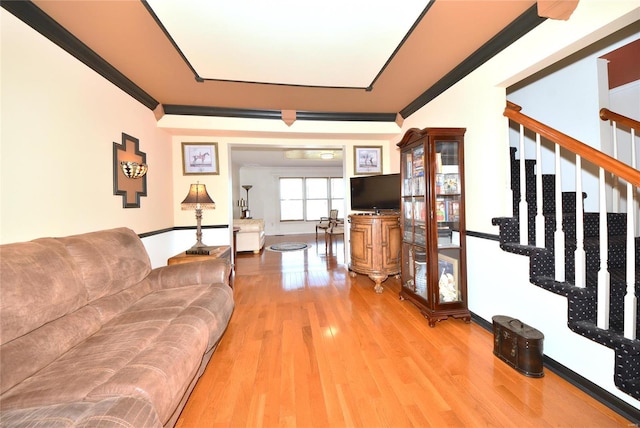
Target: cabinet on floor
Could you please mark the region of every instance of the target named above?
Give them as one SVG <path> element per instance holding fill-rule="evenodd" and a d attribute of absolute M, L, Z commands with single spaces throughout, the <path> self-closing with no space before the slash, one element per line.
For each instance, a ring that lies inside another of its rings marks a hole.
<path fill-rule="evenodd" d="M 375 282 L 374 290 L 380 294 L 383 290 L 382 283 L 391 275 L 396 275 L 400 273 L 401 234 L 398 214 L 355 214 L 349 216 L 350 226 L 350 248 L 351 256 L 350 271 L 367 275 Z"/>
<path fill-rule="evenodd" d="M 464 128 L 426 128 L 408 130 L 398 145 L 401 150 L 401 206 L 402 253 L 401 272 L 402 282 L 400 298 L 413 302 L 428 320 L 430 326 L 434 327 L 436 322 L 450 317 L 463 319 L 470 322 L 467 300 L 466 273 L 466 244 L 464 193 Z"/>

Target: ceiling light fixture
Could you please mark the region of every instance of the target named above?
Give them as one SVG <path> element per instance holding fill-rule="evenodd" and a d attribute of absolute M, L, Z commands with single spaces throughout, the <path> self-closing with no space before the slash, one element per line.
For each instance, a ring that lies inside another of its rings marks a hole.
<path fill-rule="evenodd" d="M 284 157 L 287 159 L 320 160 L 342 160 L 342 150 L 314 149 L 292 149 L 284 151 Z"/>

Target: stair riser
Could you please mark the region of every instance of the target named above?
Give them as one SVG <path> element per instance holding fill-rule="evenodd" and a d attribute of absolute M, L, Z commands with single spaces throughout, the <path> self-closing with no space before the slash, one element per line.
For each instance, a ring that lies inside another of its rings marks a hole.
<path fill-rule="evenodd" d="M 526 188 L 528 236 L 528 245 L 519 245 L 519 233 L 520 172 L 519 161 L 515 159 L 517 148 L 511 147 L 511 179 L 513 194 L 513 218 L 493 218 L 492 224 L 499 226 L 500 245 L 503 250 L 530 257 L 530 279 L 532 283 L 557 294 L 566 296 L 568 301 L 568 326 L 574 332 L 614 350 L 616 358 L 614 376 L 616 386 L 635 399 L 640 399 L 640 340 L 630 340 L 623 337 L 626 284 L 626 214 L 612 213 L 607 214 L 607 233 L 609 237 L 606 262 L 610 277 L 610 311 L 609 330 L 602 330 L 596 327 L 598 270 L 600 269 L 599 226 L 600 219 L 598 213 L 584 213 L 584 226 L 585 270 L 586 288 L 579 288 L 573 285 L 574 275 L 576 240 L 576 223 L 575 218 L 576 192 L 566 192 L 562 194 L 563 215 L 562 226 L 565 237 L 565 282 L 555 282 L 554 277 L 554 238 L 556 225 L 555 218 L 555 177 L 551 175 L 542 175 L 543 213 L 545 217 L 544 249 L 535 247 L 535 221 L 537 206 L 536 193 L 535 160 L 525 160 Z M 636 282 L 636 292 L 640 294 L 640 237 L 635 237 Z M 640 318 L 637 318 L 637 331 L 640 332 Z M 640 315 L 640 297 L 636 310 Z M 583 193 L 583 199 L 588 195 Z"/>

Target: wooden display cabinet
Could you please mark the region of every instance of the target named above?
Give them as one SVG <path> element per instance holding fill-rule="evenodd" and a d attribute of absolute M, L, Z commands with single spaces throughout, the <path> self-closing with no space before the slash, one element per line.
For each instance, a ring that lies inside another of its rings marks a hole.
<path fill-rule="evenodd" d="M 349 216 L 350 226 L 350 248 L 351 262 L 349 267 L 352 272 L 368 275 L 375 283 L 374 290 L 378 293 L 382 293 L 383 289 L 381 284 L 391 275 L 396 275 L 400 273 L 401 233 L 400 234 L 399 216 L 395 214 L 358 214 Z"/>
<path fill-rule="evenodd" d="M 407 131 L 398 145 L 401 150 L 401 176 L 402 180 L 401 199 L 402 259 L 401 270 L 402 284 L 399 298 L 413 302 L 428 320 L 430 326 L 434 327 L 436 322 L 450 317 L 463 319 L 470 322 L 467 300 L 466 273 L 466 241 L 464 195 L 464 128 L 426 128 L 421 130 L 413 128 Z"/>

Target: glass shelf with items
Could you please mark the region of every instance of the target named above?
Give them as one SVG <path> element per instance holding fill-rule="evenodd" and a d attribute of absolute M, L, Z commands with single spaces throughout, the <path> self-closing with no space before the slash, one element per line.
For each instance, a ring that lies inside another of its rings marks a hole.
<path fill-rule="evenodd" d="M 425 176 L 424 153 L 424 147 L 419 146 L 411 151 L 411 160 L 412 158 L 411 166 L 412 188 L 412 195 L 424 195 L 425 185 Z"/>
<path fill-rule="evenodd" d="M 460 271 L 459 267 L 460 253 L 460 249 L 448 249 L 444 250 L 440 249 L 438 253 L 438 302 L 441 304 L 448 304 L 460 302 L 462 299 L 460 287 Z"/>
<path fill-rule="evenodd" d="M 409 289 L 414 293 L 422 298 L 428 302 L 428 293 L 427 282 L 428 278 L 427 271 L 427 266 L 426 251 L 424 247 L 404 244 L 402 258 L 403 262 L 402 277 L 402 286 Z"/>
<path fill-rule="evenodd" d="M 459 240 L 455 240 L 454 232 L 458 232 L 460 229 L 460 200 L 459 196 L 453 197 L 450 195 L 440 195 L 436 197 L 435 213 L 437 225 L 437 238 L 438 246 L 459 246 Z"/>
<path fill-rule="evenodd" d="M 402 248 L 402 255 L 401 276 L 402 286 L 409 289 L 413 292 L 415 292 L 414 270 L 413 257 L 413 245 L 403 243 Z"/>
<path fill-rule="evenodd" d="M 418 247 L 414 247 L 414 255 L 413 259 L 414 267 L 414 271 L 415 293 L 420 296 L 428 302 L 427 277 L 427 268 L 426 249 Z"/>

